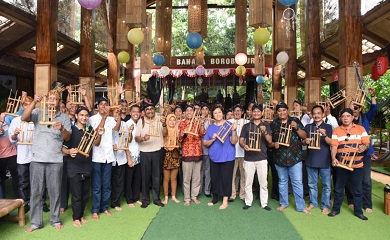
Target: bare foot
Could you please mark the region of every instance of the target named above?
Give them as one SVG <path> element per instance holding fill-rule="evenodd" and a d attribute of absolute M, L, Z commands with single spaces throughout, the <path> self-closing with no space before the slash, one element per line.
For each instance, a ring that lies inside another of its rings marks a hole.
<path fill-rule="evenodd" d="M 370 213 L 374 212 L 372 211 L 374 210 L 370 208 L 366 208 L 365 211 L 365 212 Z"/>
<path fill-rule="evenodd" d="M 306 209 L 309 211 L 315 207 L 313 205 L 309 205 Z"/>
<path fill-rule="evenodd" d="M 311 212 L 309 210 L 305 209 L 301 212 L 307 214 L 311 214 Z"/>
<path fill-rule="evenodd" d="M 58 224 L 54 225 L 54 228 L 58 230 L 60 230 L 64 228 L 65 227 L 61 224 Z"/>
<path fill-rule="evenodd" d="M 66 211 L 65 210 L 64 208 L 60 208 L 60 214 L 62 214 Z"/>
<path fill-rule="evenodd" d="M 354 204 L 350 204 L 349 203 L 348 208 L 353 209 L 354 209 Z"/>
<path fill-rule="evenodd" d="M 99 215 L 97 213 L 93 213 L 92 216 L 92 220 L 99 220 Z"/>
<path fill-rule="evenodd" d="M 196 204 L 200 204 L 201 202 L 196 198 L 192 199 L 192 201 Z"/>
<path fill-rule="evenodd" d="M 142 205 L 142 202 L 141 201 L 137 201 L 137 204 Z"/>
<path fill-rule="evenodd" d="M 180 199 L 179 201 L 175 196 L 172 196 L 172 200 L 176 203 L 180 203 Z"/>
<path fill-rule="evenodd" d="M 286 209 L 287 208 L 283 206 L 279 206 L 277 209 L 277 210 L 282 211 Z"/>
<path fill-rule="evenodd" d="M 209 202 L 208 205 L 209 206 L 213 206 L 215 204 L 213 202 Z"/>
<path fill-rule="evenodd" d="M 127 205 L 131 208 L 135 208 L 135 205 L 132 203 L 131 203 Z"/>
<path fill-rule="evenodd" d="M 185 201 L 184 205 L 186 206 L 190 206 L 190 201 Z"/>
<path fill-rule="evenodd" d="M 74 226 L 77 227 L 81 227 L 81 223 L 80 220 L 74 220 L 73 223 Z"/>
<path fill-rule="evenodd" d="M 122 211 L 122 208 L 120 206 L 116 206 L 114 209 L 117 211 Z M 112 214 L 109 214 L 105 213 L 110 216 Z"/>
<path fill-rule="evenodd" d="M 165 196 L 163 201 L 161 202 L 166 205 L 167 203 L 168 205 L 168 196 Z"/>
<path fill-rule="evenodd" d="M 228 204 L 223 204 L 218 208 L 221 210 L 223 210 L 227 208 L 228 206 Z"/>
<path fill-rule="evenodd" d="M 322 214 L 327 214 L 325 215 L 329 214 L 329 209 L 325 208 L 322 210 Z"/>
<path fill-rule="evenodd" d="M 89 222 L 87 221 L 89 220 L 83 217 L 81 219 L 82 224 L 83 223 Z"/>
<path fill-rule="evenodd" d="M 109 210 L 105 210 L 104 213 L 108 216 L 112 216 L 112 214 Z"/>
<path fill-rule="evenodd" d="M 24 231 L 26 232 L 24 233 L 29 233 L 34 231 L 38 229 L 36 228 L 30 227 Z"/>

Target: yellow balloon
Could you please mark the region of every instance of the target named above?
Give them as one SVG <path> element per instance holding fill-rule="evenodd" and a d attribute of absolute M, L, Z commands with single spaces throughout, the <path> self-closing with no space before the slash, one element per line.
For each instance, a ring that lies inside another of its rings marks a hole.
<path fill-rule="evenodd" d="M 236 73 L 241 76 L 244 76 L 246 72 L 246 68 L 243 66 L 238 66 L 236 69 Z"/>
<path fill-rule="evenodd" d="M 134 45 L 137 45 L 143 42 L 144 38 L 144 34 L 141 29 L 137 28 L 132 28 L 128 33 L 127 37 L 129 42 Z"/>
<path fill-rule="evenodd" d="M 254 35 L 254 39 L 255 43 L 259 45 L 263 45 L 267 43 L 270 37 L 270 35 L 269 31 L 265 28 L 259 28 L 255 30 Z"/>
<path fill-rule="evenodd" d="M 130 60 L 130 56 L 129 53 L 128 53 L 125 51 L 121 51 L 118 55 L 117 57 L 119 62 L 122 63 L 126 63 Z"/>
<path fill-rule="evenodd" d="M 203 50 L 203 43 L 200 47 L 194 50 L 195 52 L 199 52 Z"/>

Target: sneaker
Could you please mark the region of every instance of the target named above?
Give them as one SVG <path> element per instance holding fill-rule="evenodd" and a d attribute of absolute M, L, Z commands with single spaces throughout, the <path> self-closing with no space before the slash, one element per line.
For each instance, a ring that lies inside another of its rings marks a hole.
<path fill-rule="evenodd" d="M 271 211 L 272 210 L 269 206 L 266 206 L 262 208 L 266 210 L 268 211 Z"/>
<path fill-rule="evenodd" d="M 243 210 L 247 210 L 252 206 L 247 205 L 246 204 L 243 208 Z"/>

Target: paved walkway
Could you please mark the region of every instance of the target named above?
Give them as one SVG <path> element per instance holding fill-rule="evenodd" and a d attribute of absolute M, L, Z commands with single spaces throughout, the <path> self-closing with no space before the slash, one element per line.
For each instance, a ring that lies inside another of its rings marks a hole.
<path fill-rule="evenodd" d="M 382 183 L 385 184 L 389 184 L 390 186 L 390 176 L 388 175 L 383 174 L 378 172 L 372 171 L 371 172 L 371 177 L 372 179 Z"/>

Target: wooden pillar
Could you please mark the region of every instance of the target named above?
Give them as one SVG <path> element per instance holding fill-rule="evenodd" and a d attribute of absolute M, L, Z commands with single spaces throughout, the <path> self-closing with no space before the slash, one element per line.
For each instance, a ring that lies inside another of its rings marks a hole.
<path fill-rule="evenodd" d="M 283 12 L 285 7 L 277 2 L 276 1 L 273 9 L 274 13 L 274 17 L 272 37 L 273 57 L 273 65 L 274 67 L 272 75 L 272 94 L 271 98 L 280 101 L 285 101 L 282 98 L 282 79 L 281 74 L 282 66 L 277 64 L 276 57 L 279 52 L 286 50 L 288 46 L 288 42 L 286 42 L 286 38 L 284 33 L 285 31 L 281 21 Z"/>
<path fill-rule="evenodd" d="M 339 72 L 339 85 L 340 89 L 345 88 L 347 100 L 345 104 L 347 107 L 359 87 L 358 80 L 356 76 L 356 71 L 353 62 L 356 61 L 359 65 L 358 70 L 361 77 L 363 70 L 362 59 L 362 30 L 361 7 L 361 0 L 339 0 Z"/>
<path fill-rule="evenodd" d="M 311 20 L 305 22 L 305 34 L 306 50 L 305 57 L 306 55 L 305 67 L 306 71 L 305 86 L 305 103 L 307 103 L 311 106 L 314 106 L 316 102 L 321 101 L 321 62 L 320 39 L 320 5 L 319 1 L 315 0 L 306 0 L 306 13 L 307 19 Z"/>
<path fill-rule="evenodd" d="M 89 10 L 81 7 L 81 25 L 80 30 L 81 28 L 80 41 L 80 49 L 79 72 L 80 72 L 79 79 L 80 84 L 86 83 L 87 88 L 89 95 L 88 97 L 94 102 L 95 90 L 95 77 L 94 55 L 95 47 L 94 49 L 95 42 L 94 35 L 92 30 L 94 19 L 94 15 L 93 10 Z M 93 91 L 89 91 L 90 88 Z"/>
<path fill-rule="evenodd" d="M 107 57 L 108 61 L 107 78 L 107 88 L 109 89 L 114 87 L 118 84 L 119 80 L 119 63 L 117 59 L 116 53 L 117 23 L 117 1 L 110 1 L 105 4 L 108 4 L 107 18 L 108 20 L 108 42 Z M 113 92 L 108 91 L 108 97 L 114 101 L 109 103 L 111 105 L 116 105 L 118 100 Z"/>
<path fill-rule="evenodd" d="M 46 94 L 51 88 L 51 83 L 57 80 L 57 42 L 58 20 L 58 0 L 47 1 L 45 0 L 38 0 L 37 5 L 37 20 L 36 43 L 36 59 L 34 73 L 34 89 L 35 93 Z"/>
<path fill-rule="evenodd" d="M 247 53 L 247 24 L 246 26 L 247 21 L 246 17 L 247 7 L 247 1 L 245 0 L 236 0 L 235 3 L 235 15 L 236 25 L 235 38 L 236 54 L 241 53 Z"/>
<path fill-rule="evenodd" d="M 128 50 L 130 56 L 131 56 L 130 60 L 126 63 L 125 74 L 124 73 L 125 79 L 124 85 L 125 93 L 125 98 L 128 102 L 135 101 L 135 91 L 136 93 L 135 86 L 135 79 L 134 75 L 135 63 L 135 46 L 131 44 L 129 44 L 130 46 Z"/>
<path fill-rule="evenodd" d="M 298 92 L 297 69 L 297 60 L 296 37 L 296 25 L 294 20 L 292 23 L 292 29 L 291 29 L 287 32 L 285 28 L 286 36 L 287 40 L 288 38 L 289 43 L 289 47 L 287 51 L 286 51 L 289 57 L 289 59 L 285 67 L 285 100 L 288 106 L 292 107 L 293 105 L 293 101 L 298 98 Z M 292 5 L 291 8 L 295 11 L 296 9 L 295 5 Z"/>

